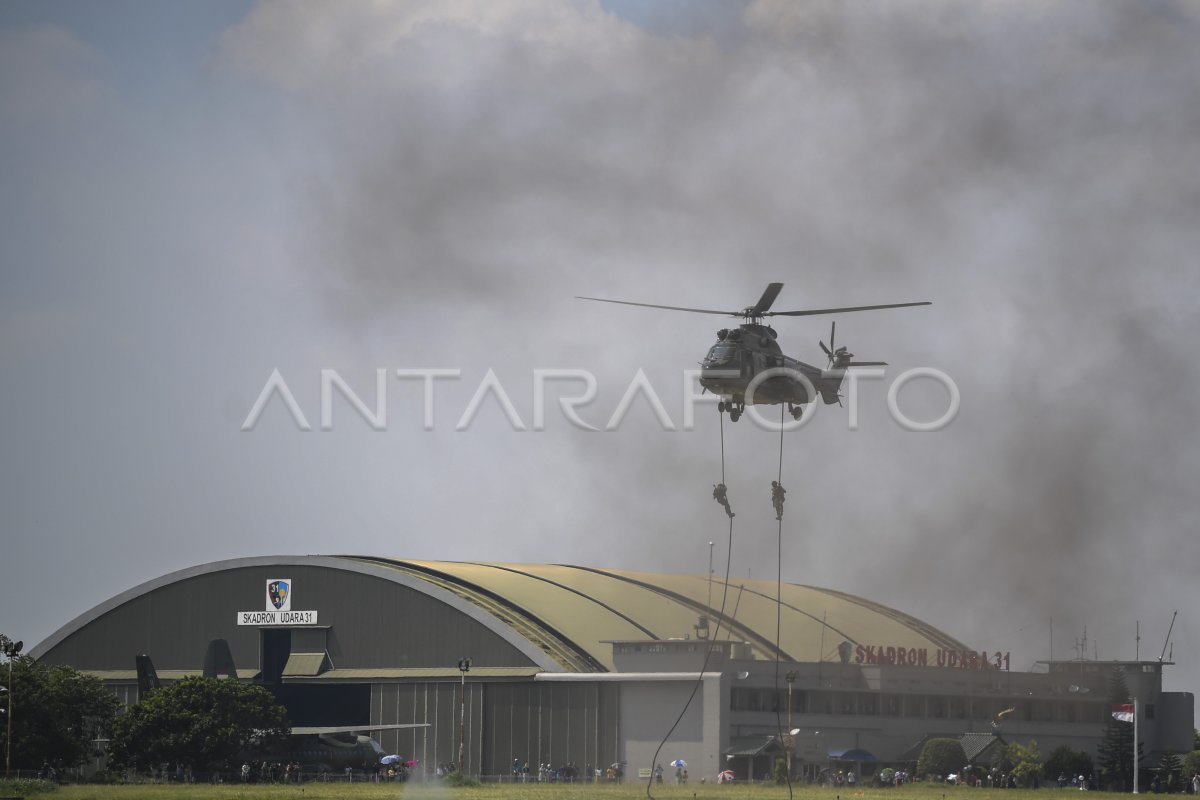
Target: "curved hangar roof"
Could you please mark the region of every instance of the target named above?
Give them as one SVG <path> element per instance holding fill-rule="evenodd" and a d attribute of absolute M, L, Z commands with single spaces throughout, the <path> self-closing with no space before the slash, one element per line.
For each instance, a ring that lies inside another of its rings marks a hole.
<path fill-rule="evenodd" d="M 166 587 L 212 573 L 256 567 L 306 566 L 367 575 L 404 585 L 465 613 L 509 642 L 534 663 L 550 671 L 588 672 L 613 669 L 611 641 L 672 639 L 693 633 L 699 615 L 706 614 L 720 626 L 719 638 L 749 642 L 756 657 L 775 659 L 776 587 L 774 580 L 730 580 L 723 616 L 721 606 L 724 583 L 717 577 L 710 584 L 706 577 L 561 565 L 428 561 L 362 556 L 310 556 L 240 559 L 212 563 L 165 576 L 129 590 L 72 621 L 37 647 L 34 655 L 42 655 L 99 618 Z M 865 599 L 837 591 L 787 583 L 782 588 L 782 613 L 779 655 L 783 660 L 807 662 L 836 659 L 838 643 L 920 648 L 969 649 L 960 642 L 913 617 Z"/>

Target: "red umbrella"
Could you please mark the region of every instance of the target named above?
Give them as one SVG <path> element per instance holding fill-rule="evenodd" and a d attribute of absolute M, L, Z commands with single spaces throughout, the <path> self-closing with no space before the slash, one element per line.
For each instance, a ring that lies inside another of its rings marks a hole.
<path fill-rule="evenodd" d="M 725 770 L 717 774 L 717 783 L 724 783 L 733 782 L 735 778 L 735 774 L 733 770 Z"/>
<path fill-rule="evenodd" d="M 413 759 L 404 762 L 404 766 L 409 767 L 414 767 L 420 764 L 418 760 Z"/>

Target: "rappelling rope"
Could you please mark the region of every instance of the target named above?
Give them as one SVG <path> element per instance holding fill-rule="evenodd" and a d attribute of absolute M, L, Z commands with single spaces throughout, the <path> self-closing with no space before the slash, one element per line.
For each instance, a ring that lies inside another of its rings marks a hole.
<path fill-rule="evenodd" d="M 777 593 L 774 689 L 778 742 L 782 745 L 785 741 L 784 736 L 781 712 L 779 679 L 780 675 L 782 587 L 782 526 L 783 506 L 781 500 L 777 515 Z M 778 472 L 776 481 L 782 492 L 782 473 L 784 438 L 784 414 L 787 406 L 781 403 L 781 415 Z M 792 786 L 790 770 L 790 761 L 785 753 L 785 776 L 788 789 L 788 798 L 792 800 Z"/>
<path fill-rule="evenodd" d="M 655 773 L 660 753 L 666 742 L 677 728 L 703 682 L 703 677 L 706 671 L 709 660 L 719 636 L 720 628 L 724 617 L 729 585 L 732 552 L 733 514 L 728 513 L 729 523 L 726 563 L 720 610 L 717 615 L 716 626 L 712 633 L 699 674 L 690 694 L 678 716 L 657 747 L 651 761 L 651 773 L 647 783 L 646 796 L 653 800 L 652 788 L 655 780 Z M 722 486 L 725 479 L 725 458 L 723 425 L 724 413 L 719 411 L 720 421 L 721 464 Z"/>

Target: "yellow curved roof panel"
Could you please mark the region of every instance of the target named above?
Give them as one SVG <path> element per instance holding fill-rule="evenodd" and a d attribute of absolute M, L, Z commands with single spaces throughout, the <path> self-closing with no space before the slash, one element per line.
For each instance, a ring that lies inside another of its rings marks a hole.
<path fill-rule="evenodd" d="M 443 586 L 505 620 L 569 671 L 613 670 L 611 640 L 659 640 L 691 636 L 700 614 L 709 616 L 713 628 L 720 623 L 719 638 L 749 642 L 756 657 L 773 659 L 777 651 L 783 659 L 801 662 L 835 660 L 839 643 L 926 649 L 968 649 L 957 640 L 910 616 L 868 600 L 834 590 L 763 580 L 730 580 L 722 614 L 723 581 L 699 576 L 555 565 L 369 559 Z"/>

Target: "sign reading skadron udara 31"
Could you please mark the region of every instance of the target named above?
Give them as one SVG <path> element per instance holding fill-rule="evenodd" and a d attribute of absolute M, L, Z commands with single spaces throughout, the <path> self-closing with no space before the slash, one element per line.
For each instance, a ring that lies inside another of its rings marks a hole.
<path fill-rule="evenodd" d="M 265 580 L 265 605 L 263 611 L 237 611 L 237 624 L 253 626 L 290 625 L 316 625 L 318 615 L 316 610 L 293 611 L 292 606 L 293 582 L 290 578 L 274 578 Z"/>

